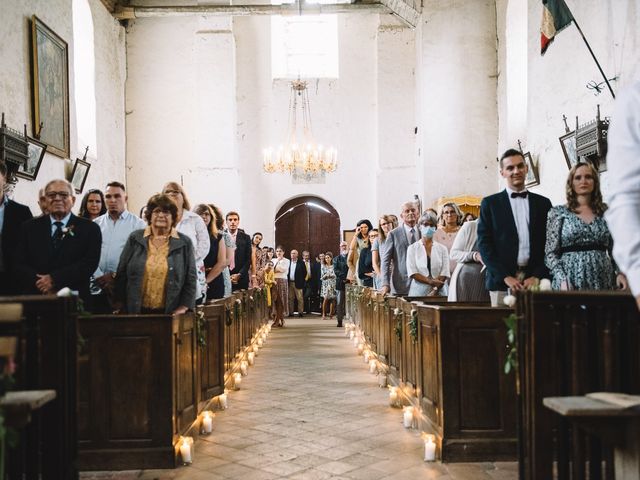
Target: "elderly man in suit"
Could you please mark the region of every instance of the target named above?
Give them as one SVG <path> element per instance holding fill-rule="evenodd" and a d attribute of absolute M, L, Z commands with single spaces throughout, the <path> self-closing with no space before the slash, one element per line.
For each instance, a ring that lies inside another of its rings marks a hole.
<path fill-rule="evenodd" d="M 251 265 L 251 258 L 252 252 L 251 241 L 251 237 L 239 228 L 239 224 L 240 218 L 238 213 L 234 211 L 229 211 L 226 216 L 226 222 L 229 233 L 235 242 L 236 248 L 233 257 L 229 266 L 233 291 L 249 288 L 249 269 Z"/>
<path fill-rule="evenodd" d="M 418 203 L 411 201 L 402 204 L 401 216 L 402 223 L 388 234 L 384 248 L 381 253 L 381 292 L 385 294 L 390 292 L 395 295 L 407 295 L 409 290 L 411 279 L 407 276 L 406 255 L 408 247 L 420 239 L 420 233 L 417 225 L 419 210 Z"/>
<path fill-rule="evenodd" d="M 521 152 L 510 148 L 500 158 L 500 173 L 506 182 L 505 190 L 482 199 L 477 231 L 479 248 L 482 260 L 487 267 L 486 286 L 490 293 L 492 306 L 500 305 L 508 289 L 515 291 L 528 288 L 548 274 L 544 261 L 547 215 L 552 205 L 549 199 L 526 190 L 525 184 L 528 168 Z"/>
<path fill-rule="evenodd" d="M 80 297 L 87 302 L 89 295 L 89 280 L 99 263 L 101 248 L 101 233 L 98 224 L 71 214 L 75 199 L 73 186 L 67 180 L 52 180 L 45 186 L 48 214 L 25 222 L 22 226 L 15 267 L 16 276 L 21 285 L 23 293 L 28 294 L 36 293 L 49 294 L 66 287 L 79 292 Z"/>
<path fill-rule="evenodd" d="M 19 240 L 19 232 L 22 223 L 32 218 L 32 214 L 29 207 L 10 200 L 4 192 L 6 184 L 7 169 L 5 164 L 0 162 L 0 296 L 18 293 L 16 282 L 13 279 L 13 274 L 15 255 Z"/>

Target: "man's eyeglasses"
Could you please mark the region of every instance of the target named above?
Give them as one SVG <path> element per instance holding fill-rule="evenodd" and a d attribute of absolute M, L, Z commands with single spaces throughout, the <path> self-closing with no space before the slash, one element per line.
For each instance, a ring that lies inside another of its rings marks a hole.
<path fill-rule="evenodd" d="M 71 194 L 68 192 L 48 192 L 44 194 L 48 199 L 53 200 L 59 197 L 64 200 L 65 200 L 70 197 Z"/>

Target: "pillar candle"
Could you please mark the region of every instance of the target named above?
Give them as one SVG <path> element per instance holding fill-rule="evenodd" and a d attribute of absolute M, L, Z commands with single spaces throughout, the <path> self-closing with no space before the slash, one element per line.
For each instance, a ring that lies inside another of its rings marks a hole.
<path fill-rule="evenodd" d="M 257 345 L 258 347 L 262 347 L 263 346 L 263 342 L 262 337 L 259 337 L 257 340 Z"/>
<path fill-rule="evenodd" d="M 367 349 L 363 354 L 364 362 L 368 364 L 370 359 L 370 353 Z"/>
<path fill-rule="evenodd" d="M 256 357 L 258 355 L 259 349 L 258 345 L 255 345 L 254 343 L 253 347 L 253 351 Z"/>
<path fill-rule="evenodd" d="M 235 373 L 234 376 L 234 388 L 235 390 L 239 390 L 242 382 L 242 377 L 241 373 Z"/>
<path fill-rule="evenodd" d="M 248 365 L 247 361 L 242 361 L 240 365 L 241 373 L 244 377 L 245 376 L 249 373 L 247 371 Z"/>
<path fill-rule="evenodd" d="M 397 387 L 390 387 L 389 400 L 389 402 L 390 406 L 394 407 L 397 405 L 398 399 Z"/>
<path fill-rule="evenodd" d="M 180 437 L 181 441 L 180 450 L 182 461 L 185 464 L 192 464 L 192 441 L 189 441 L 190 437 Z"/>
<path fill-rule="evenodd" d="M 405 408 L 404 406 L 403 420 L 403 424 L 405 428 L 411 428 L 413 424 L 413 407 L 411 406 L 406 406 Z"/>
<path fill-rule="evenodd" d="M 208 411 L 204 411 L 206 412 L 203 412 L 202 425 L 202 433 L 206 434 L 210 434 L 212 431 L 213 425 L 212 427 L 213 416 L 212 412 Z"/>
<path fill-rule="evenodd" d="M 220 408 L 222 409 L 226 409 L 228 405 L 227 393 L 223 393 L 222 394 L 218 396 L 219 404 Z"/>
<path fill-rule="evenodd" d="M 356 347 L 357 347 L 359 343 L 359 339 L 355 336 L 352 338 L 353 342 L 353 346 Z"/>
<path fill-rule="evenodd" d="M 385 373 L 379 373 L 378 376 L 378 383 L 379 387 L 383 388 L 387 387 L 387 377 Z"/>
<path fill-rule="evenodd" d="M 357 351 L 358 355 L 362 355 L 364 350 L 364 345 L 361 343 L 359 343 L 357 347 Z"/>
<path fill-rule="evenodd" d="M 369 371 L 371 374 L 375 374 L 377 371 L 377 363 L 375 359 L 370 359 L 369 362 Z"/>
<path fill-rule="evenodd" d="M 424 462 L 430 462 L 435 461 L 436 457 L 436 448 L 435 439 L 434 435 L 428 434 L 423 435 L 424 441 Z"/>
<path fill-rule="evenodd" d="M 249 365 L 254 366 L 255 356 L 254 352 L 249 352 L 247 356 L 247 360 Z"/>

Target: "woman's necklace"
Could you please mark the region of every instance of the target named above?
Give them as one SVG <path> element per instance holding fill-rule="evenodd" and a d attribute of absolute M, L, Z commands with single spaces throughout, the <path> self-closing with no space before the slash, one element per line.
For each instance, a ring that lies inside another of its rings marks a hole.
<path fill-rule="evenodd" d="M 455 233 L 459 230 L 459 226 L 458 225 L 452 226 L 451 227 L 446 225 L 443 228 L 444 232 L 448 234 Z"/>

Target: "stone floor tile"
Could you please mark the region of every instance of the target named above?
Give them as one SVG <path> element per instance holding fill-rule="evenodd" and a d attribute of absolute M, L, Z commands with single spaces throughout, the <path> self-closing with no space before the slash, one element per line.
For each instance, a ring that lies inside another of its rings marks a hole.
<path fill-rule="evenodd" d="M 319 470 L 325 471 L 334 474 L 340 475 L 355 469 L 359 467 L 345 462 L 339 461 L 333 461 L 325 464 L 320 465 L 316 467 Z"/>
<path fill-rule="evenodd" d="M 297 480 L 324 480 L 334 478 L 330 473 L 314 469 L 310 469 L 291 475 L 286 478 Z"/>

